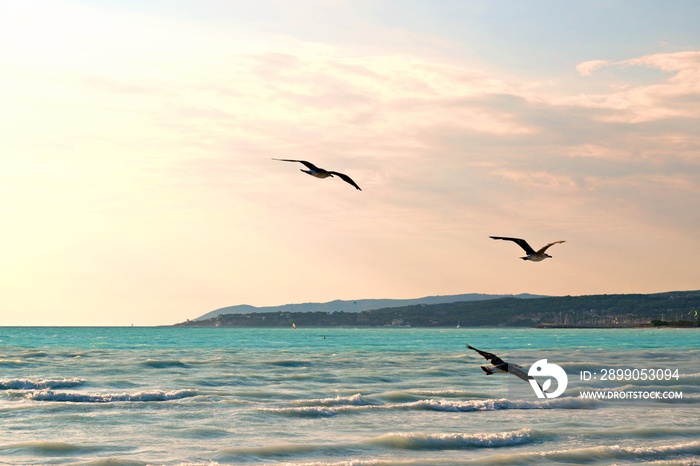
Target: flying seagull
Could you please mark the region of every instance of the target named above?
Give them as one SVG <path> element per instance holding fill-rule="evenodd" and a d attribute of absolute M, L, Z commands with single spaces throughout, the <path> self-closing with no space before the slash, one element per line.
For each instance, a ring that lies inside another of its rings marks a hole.
<path fill-rule="evenodd" d="M 557 241 L 548 244 L 537 251 L 534 250 L 524 239 L 508 237 L 490 236 L 492 239 L 512 241 L 518 244 L 527 254 L 520 259 L 538 262 L 543 260 L 547 258 L 553 257 L 545 253 L 546 250 L 553 245 L 565 242 L 565 240 Z"/>
<path fill-rule="evenodd" d="M 501 372 L 510 373 L 525 381 L 534 380 L 534 377 L 530 376 L 524 371 L 522 367 L 516 364 L 508 363 L 504 361 L 495 355 L 475 348 L 467 344 L 468 348 L 477 352 L 494 365 L 490 367 L 480 366 L 483 371 L 488 375 L 492 375 Z"/>
<path fill-rule="evenodd" d="M 303 172 L 315 177 L 323 179 L 323 178 L 332 177 L 336 175 L 346 182 L 353 186 L 358 190 L 362 189 L 348 176 L 342 173 L 334 171 L 329 171 L 318 167 L 311 163 L 307 161 L 302 160 L 284 159 L 277 159 L 273 158 L 273 160 L 291 162 L 296 162 L 301 163 L 306 166 L 309 170 L 299 169 Z"/>

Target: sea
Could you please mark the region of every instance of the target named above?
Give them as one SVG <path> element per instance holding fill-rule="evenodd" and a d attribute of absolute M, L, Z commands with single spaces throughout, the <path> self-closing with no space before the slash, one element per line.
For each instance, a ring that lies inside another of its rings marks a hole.
<path fill-rule="evenodd" d="M 486 328 L 221 328 L 139 327 L 117 328 L 0 327 L 0 465 L 280 465 L 531 465 L 612 464 L 700 465 L 700 330 L 691 328 L 576 329 Z M 508 373 L 488 375 L 480 368 L 491 364 L 466 344 L 491 353 L 533 375 L 537 385 Z"/>

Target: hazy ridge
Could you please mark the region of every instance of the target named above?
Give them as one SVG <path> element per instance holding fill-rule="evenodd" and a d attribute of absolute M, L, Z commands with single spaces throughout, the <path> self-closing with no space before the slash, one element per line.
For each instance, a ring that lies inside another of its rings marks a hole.
<path fill-rule="evenodd" d="M 700 306 L 700 291 L 675 291 L 650 294 L 618 294 L 548 297 L 538 297 L 532 300 L 533 295 L 524 295 L 500 297 L 488 295 L 462 295 L 426 298 L 416 300 L 369 300 L 351 301 L 336 301 L 322 304 L 290 305 L 267 308 L 255 308 L 251 306 L 234 306 L 240 313 L 231 313 L 229 308 L 220 309 L 214 317 L 176 324 L 181 326 L 262 327 L 301 326 L 309 327 L 378 326 L 448 327 L 501 326 L 513 327 L 542 326 L 585 327 L 628 327 L 665 324 L 698 327 Z M 379 307 L 387 301 L 395 307 Z M 472 300 L 459 300 L 459 296 L 469 296 Z M 406 301 L 419 303 L 406 305 Z M 479 300 L 478 296 L 489 296 Z"/>
<path fill-rule="evenodd" d="M 387 308 L 416 305 L 427 305 L 457 302 L 465 302 L 504 298 L 509 297 L 526 299 L 543 297 L 543 296 L 525 293 L 516 295 L 504 294 L 497 295 L 476 293 L 453 295 L 431 296 L 409 299 L 370 299 L 348 300 L 335 300 L 323 303 L 308 303 L 288 304 L 273 306 L 264 306 L 258 307 L 246 304 L 223 307 L 207 313 L 193 320 L 198 321 L 211 319 L 220 315 L 258 313 L 281 312 L 285 313 L 290 312 L 296 313 L 305 312 L 359 312 Z"/>

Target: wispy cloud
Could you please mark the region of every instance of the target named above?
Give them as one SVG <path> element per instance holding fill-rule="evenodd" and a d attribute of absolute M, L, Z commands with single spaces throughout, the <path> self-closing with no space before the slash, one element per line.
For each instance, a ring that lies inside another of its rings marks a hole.
<path fill-rule="evenodd" d="M 672 53 L 651 55 L 614 62 L 599 60 L 586 62 L 579 65 L 576 69 L 585 76 L 591 76 L 596 70 L 606 67 L 615 67 L 622 70 L 635 67 L 645 67 L 662 71 L 671 75 L 664 80 L 650 84 L 636 85 L 630 83 L 623 86 L 620 82 L 615 83 L 619 89 L 605 94 L 583 95 L 571 98 L 569 102 L 574 105 L 612 110 L 614 113 L 604 118 L 605 121 L 637 123 L 675 117 L 697 118 L 697 100 L 700 95 L 700 51 L 686 51 Z"/>
<path fill-rule="evenodd" d="M 692 270 L 700 220 L 700 135 L 700 52 L 632 53 L 619 60 L 602 57 L 562 69 L 505 69 L 469 55 L 430 54 L 427 48 L 459 42 L 450 36 L 426 38 L 410 29 L 370 28 L 373 40 L 390 35 L 391 46 L 375 47 L 347 30 L 349 40 L 313 40 L 285 31 L 233 27 L 224 21 L 132 12 L 126 7 L 115 11 L 48 1 L 38 11 L 22 5 L 9 9 L 0 21 L 0 122 L 4 130 L 0 151 L 3 177 L 0 212 L 14 222 L 2 232 L 4 244 L 18 245 L 4 254 L 11 275 L 3 282 L 20 309 L 39 309 L 44 305 L 27 298 L 32 287 L 49 286 L 59 301 L 70 302 L 74 285 L 105 263 L 83 300 L 93 306 L 107 295 L 115 299 L 114 309 L 141 301 L 152 307 L 176 306 L 183 317 L 211 307 L 246 302 L 258 304 L 345 297 L 402 296 L 470 291 L 573 293 L 591 291 L 608 292 L 692 282 L 698 275 L 681 276 L 662 263 L 660 275 L 637 277 L 620 274 L 589 282 L 605 288 L 571 290 L 569 281 L 553 275 L 543 281 L 524 275 L 501 290 L 503 266 L 485 249 L 489 234 L 579 235 L 560 253 L 587 265 L 585 250 L 592 244 L 608 252 L 611 270 L 634 270 L 620 245 L 632 233 L 641 235 L 640 244 L 653 244 L 670 231 L 676 239 L 670 247 L 680 270 Z M 298 167 L 269 160 L 279 156 L 307 159 L 327 168 L 348 172 L 363 188 L 362 194 L 334 180 L 319 181 L 299 172 Z M 274 265 L 265 268 L 260 258 L 273 256 Z M 599 273 L 591 266 L 582 275 Z"/>
<path fill-rule="evenodd" d="M 607 60 L 590 60 L 592 61 L 587 61 L 577 65 L 576 69 L 581 75 L 585 76 L 589 76 L 595 71 L 611 64 L 611 62 Z"/>

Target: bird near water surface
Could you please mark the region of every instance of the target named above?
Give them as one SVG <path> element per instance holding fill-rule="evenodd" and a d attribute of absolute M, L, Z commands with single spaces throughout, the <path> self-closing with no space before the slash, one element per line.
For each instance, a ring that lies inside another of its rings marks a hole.
<path fill-rule="evenodd" d="M 503 361 L 503 360 L 494 354 L 477 349 L 467 344 L 467 348 L 468 348 L 477 352 L 484 358 L 492 363 L 491 367 L 480 366 L 483 371 L 488 375 L 492 375 L 501 372 L 510 373 L 525 381 L 534 380 L 534 378 L 526 373 L 521 366 Z"/>
<path fill-rule="evenodd" d="M 300 169 L 301 171 L 317 178 L 322 178 L 332 177 L 335 175 L 356 188 L 358 190 L 362 189 L 348 176 L 344 174 L 339 172 L 326 170 L 318 167 L 308 161 L 292 159 L 279 159 L 273 158 L 273 160 L 289 162 L 297 162 L 302 164 L 306 166 L 309 170 Z"/>
<path fill-rule="evenodd" d="M 523 239 L 519 238 L 506 237 L 494 236 L 490 236 L 490 238 L 498 240 L 503 240 L 512 241 L 519 245 L 526 253 L 526 256 L 521 257 L 521 259 L 531 261 L 538 262 L 543 260 L 547 258 L 553 258 L 545 252 L 548 248 L 556 244 L 565 242 L 565 240 L 557 241 L 548 244 L 540 249 L 536 251 Z"/>

